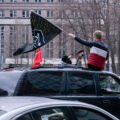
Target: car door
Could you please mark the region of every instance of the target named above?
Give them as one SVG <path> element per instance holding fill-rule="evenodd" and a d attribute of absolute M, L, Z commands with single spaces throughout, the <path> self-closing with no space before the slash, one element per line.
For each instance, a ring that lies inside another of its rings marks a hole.
<path fill-rule="evenodd" d="M 84 102 L 90 103 L 98 106 L 101 106 L 101 102 L 98 100 L 97 95 L 97 91 L 96 87 L 97 88 L 95 80 L 96 78 L 95 79 L 95 74 L 90 72 L 74 71 L 70 71 L 68 72 L 67 83 L 67 99 L 74 100 L 78 100 Z"/>
<path fill-rule="evenodd" d="M 120 80 L 117 76 L 110 74 L 105 74 L 101 73 L 100 75 L 99 73 L 99 83 L 101 92 L 101 96 L 102 104 L 103 108 L 112 113 L 118 117 L 120 118 Z"/>
<path fill-rule="evenodd" d="M 59 99 L 59 96 L 64 95 L 65 87 L 64 77 L 62 76 L 64 76 L 62 71 L 45 71 L 43 70 L 39 71 L 35 70 L 37 71 L 31 71 L 26 73 L 22 79 L 23 79 L 19 86 L 18 93 L 16 93 L 16 95 L 23 96 L 41 96 L 55 98 L 53 97 L 57 98 L 58 97 Z"/>

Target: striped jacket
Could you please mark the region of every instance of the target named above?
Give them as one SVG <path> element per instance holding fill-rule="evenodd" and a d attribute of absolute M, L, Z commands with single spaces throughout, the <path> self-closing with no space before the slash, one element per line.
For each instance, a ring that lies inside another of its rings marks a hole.
<path fill-rule="evenodd" d="M 92 65 L 101 69 L 102 71 L 104 69 L 105 65 L 105 61 L 108 59 L 109 51 L 108 47 L 101 41 L 92 41 L 94 42 L 90 41 L 84 40 L 80 38 L 76 37 L 75 36 L 75 40 L 76 40 L 82 44 L 87 46 L 90 47 L 90 54 L 88 60 L 88 64 Z"/>

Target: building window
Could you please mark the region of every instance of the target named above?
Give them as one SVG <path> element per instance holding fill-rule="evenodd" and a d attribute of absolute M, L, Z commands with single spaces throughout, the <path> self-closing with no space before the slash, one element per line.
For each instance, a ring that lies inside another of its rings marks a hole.
<path fill-rule="evenodd" d="M 22 13 L 22 17 L 24 18 L 28 18 L 29 16 L 29 11 L 27 10 L 23 10 Z"/>
<path fill-rule="evenodd" d="M 47 16 L 48 18 L 52 18 L 53 16 L 53 11 L 48 10 L 47 12 Z"/>
<path fill-rule="evenodd" d="M 1 44 L 1 49 L 5 48 L 4 47 L 4 26 L 2 26 L 1 29 L 1 42 L 0 40 Z"/>
<path fill-rule="evenodd" d="M 23 2 L 27 2 L 26 3 L 30 1 L 28 0 L 23 0 Z"/>
<path fill-rule="evenodd" d="M 5 15 L 5 14 L 4 10 L 0 10 L 0 18 L 4 17 Z"/>
<path fill-rule="evenodd" d="M 4 63 L 4 26 L 1 26 L 0 29 L 0 68 Z"/>
<path fill-rule="evenodd" d="M 73 10 L 72 12 L 71 10 L 71 14 L 72 16 L 70 17 L 74 18 L 77 18 L 78 16 L 78 11 Z"/>
<path fill-rule="evenodd" d="M 64 35 L 62 34 L 60 34 L 59 37 L 59 58 L 61 58 L 66 54 L 65 50 L 66 52 L 66 47 L 64 43 L 65 43 Z M 61 27 L 62 27 L 62 26 L 61 25 Z"/>
<path fill-rule="evenodd" d="M 47 0 L 47 2 L 52 3 L 53 3 L 53 0 Z"/>
<path fill-rule="evenodd" d="M 39 3 L 40 2 L 42 1 L 40 0 L 35 0 L 35 2 Z"/>
<path fill-rule="evenodd" d="M 78 0 L 79 3 L 82 3 L 84 1 L 82 0 Z"/>
<path fill-rule="evenodd" d="M 53 41 L 51 41 L 51 42 L 47 44 L 47 58 L 53 58 Z"/>
<path fill-rule="evenodd" d="M 35 10 L 36 13 L 40 15 L 41 15 L 41 10 Z"/>
<path fill-rule="evenodd" d="M 1 35 L 0 40 L 0 54 L 4 53 L 4 26 L 1 26 L 0 37 Z"/>
<path fill-rule="evenodd" d="M 4 0 L 0 0 L 0 3 L 4 2 Z"/>
<path fill-rule="evenodd" d="M 65 18 L 66 17 L 66 13 L 65 10 L 59 12 L 59 17 L 61 18 Z"/>
<path fill-rule="evenodd" d="M 15 3 L 18 1 L 16 0 L 10 0 L 10 2 Z"/>
<path fill-rule="evenodd" d="M 21 36 L 23 44 L 24 43 L 28 43 L 29 41 L 29 26 L 25 26 L 23 27 L 22 28 L 22 36 Z M 28 58 L 28 54 L 23 54 L 22 57 L 24 58 Z"/>
<path fill-rule="evenodd" d="M 64 0 L 58 0 L 59 4 L 60 3 L 64 2 Z"/>
<path fill-rule="evenodd" d="M 10 45 L 9 50 L 10 48 L 9 53 L 9 57 L 13 57 L 13 54 L 16 49 L 15 48 L 16 44 L 15 46 L 16 41 L 15 43 L 16 37 L 16 27 L 14 26 L 10 26 Z"/>
<path fill-rule="evenodd" d="M 10 10 L 10 17 L 13 18 L 17 17 L 17 11 L 15 10 Z"/>
<path fill-rule="evenodd" d="M 90 0 L 86 0 L 86 2 L 90 3 L 92 1 Z"/>

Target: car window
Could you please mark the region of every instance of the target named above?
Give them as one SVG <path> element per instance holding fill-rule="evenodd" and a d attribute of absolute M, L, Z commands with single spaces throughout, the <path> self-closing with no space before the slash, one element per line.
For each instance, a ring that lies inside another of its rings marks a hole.
<path fill-rule="evenodd" d="M 24 79 L 23 84 L 26 86 L 22 87 L 24 86 L 21 86 L 21 90 L 18 90 L 22 92 L 18 94 L 21 95 L 38 95 L 36 96 L 43 95 L 41 96 L 49 95 L 47 96 L 52 95 L 57 95 L 61 94 L 62 91 L 64 86 L 63 84 L 64 84 L 63 78 L 62 74 L 63 76 L 62 72 L 55 72 L 41 71 L 43 72 L 39 71 L 34 71 L 27 73 L 23 79 Z"/>
<path fill-rule="evenodd" d="M 88 73 L 78 72 L 69 72 L 69 78 L 68 76 L 69 82 L 69 94 L 96 94 L 95 91 L 95 87 L 94 80 L 92 74 Z"/>
<path fill-rule="evenodd" d="M 100 76 L 100 85 L 102 93 L 103 94 L 115 94 L 120 93 L 120 82 L 117 81 L 119 81 L 118 78 L 115 77 L 110 75 L 102 74 Z"/>
<path fill-rule="evenodd" d="M 27 114 L 23 115 L 16 119 L 17 120 L 33 120 L 30 114 Z"/>
<path fill-rule="evenodd" d="M 18 81 L 22 73 L 23 72 L 14 72 L 8 71 L 10 72 L 0 72 L 0 96 L 7 96 L 13 94 Z"/>
<path fill-rule="evenodd" d="M 73 107 L 73 110 L 77 119 L 78 120 L 112 120 L 112 119 L 105 115 L 101 113 L 100 114 L 100 110 L 99 112 L 91 109 L 81 108 L 77 107 Z"/>
<path fill-rule="evenodd" d="M 66 108 L 62 107 L 60 108 L 51 108 L 39 110 L 32 112 L 32 117 L 33 115 L 34 120 L 71 120 L 71 117 L 70 117 L 68 112 Z"/>

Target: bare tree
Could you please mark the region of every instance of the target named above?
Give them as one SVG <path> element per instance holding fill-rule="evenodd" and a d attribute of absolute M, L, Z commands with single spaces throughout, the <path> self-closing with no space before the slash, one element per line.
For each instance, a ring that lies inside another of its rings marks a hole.
<path fill-rule="evenodd" d="M 107 70 L 111 70 L 116 73 L 119 73 L 120 75 L 120 70 L 118 66 L 117 68 L 117 64 L 120 66 L 120 54 L 119 56 L 120 49 L 119 45 L 120 45 L 120 23 L 120 16 L 118 11 L 120 10 L 119 6 L 118 6 L 120 2 L 119 0 L 112 1 L 110 0 L 103 0 L 105 1 L 97 0 L 93 0 L 89 2 L 85 1 L 82 3 L 77 2 L 79 1 L 72 1 L 72 2 L 65 0 L 66 4 L 64 4 L 63 8 L 66 12 L 66 21 L 68 21 L 68 23 L 72 32 L 74 31 L 74 33 L 78 36 L 80 36 L 87 40 L 93 40 L 93 36 L 92 33 L 97 29 L 102 30 L 104 33 L 104 38 L 105 44 L 106 42 L 109 47 L 110 51 L 109 55 L 110 55 L 108 60 L 106 68 Z M 88 57 L 88 52 L 86 52 L 85 56 Z M 84 47 L 85 51 L 87 51 L 89 50 Z M 118 52 L 116 52 L 115 48 L 118 49 Z"/>

